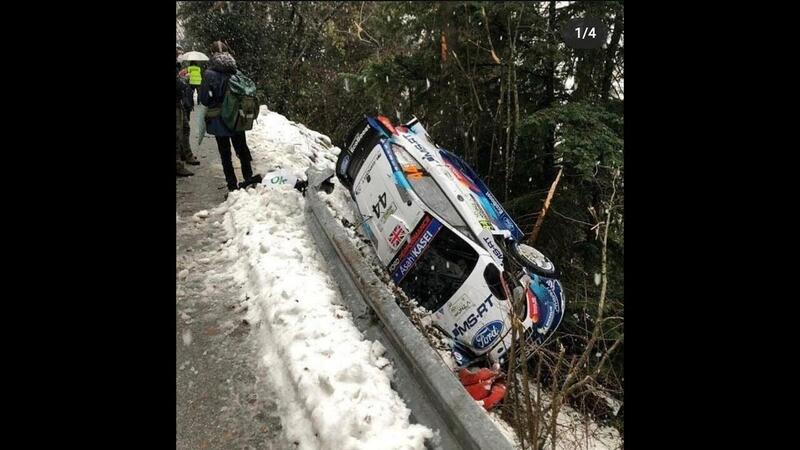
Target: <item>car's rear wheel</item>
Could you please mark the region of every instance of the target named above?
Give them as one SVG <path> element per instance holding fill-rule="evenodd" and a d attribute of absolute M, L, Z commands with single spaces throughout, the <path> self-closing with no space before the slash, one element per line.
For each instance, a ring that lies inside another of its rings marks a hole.
<path fill-rule="evenodd" d="M 536 249 L 526 244 L 513 244 L 511 247 L 516 257 L 530 270 L 539 275 L 550 277 L 555 275 L 556 271 L 555 265 L 543 254 Z"/>

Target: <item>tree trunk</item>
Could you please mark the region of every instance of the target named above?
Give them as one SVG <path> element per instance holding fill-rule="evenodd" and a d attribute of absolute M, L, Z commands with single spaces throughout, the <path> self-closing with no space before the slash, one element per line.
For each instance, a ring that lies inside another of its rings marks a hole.
<path fill-rule="evenodd" d="M 610 94 L 612 81 L 613 71 L 616 64 L 616 55 L 623 29 L 623 17 L 621 12 L 617 12 L 614 22 L 614 28 L 611 36 L 611 40 L 607 47 L 602 81 L 601 86 L 601 91 L 602 101 L 607 102 L 609 101 L 611 96 Z"/>
<path fill-rule="evenodd" d="M 555 94 L 555 61 L 556 43 L 555 39 L 556 27 L 556 1 L 549 1 L 548 22 L 547 47 L 545 85 L 545 95 L 543 107 L 548 108 L 553 105 Z M 548 180 L 552 179 L 555 171 L 555 127 L 551 125 L 547 125 L 545 130 L 544 149 L 544 156 L 542 162 L 542 172 L 544 180 Z"/>

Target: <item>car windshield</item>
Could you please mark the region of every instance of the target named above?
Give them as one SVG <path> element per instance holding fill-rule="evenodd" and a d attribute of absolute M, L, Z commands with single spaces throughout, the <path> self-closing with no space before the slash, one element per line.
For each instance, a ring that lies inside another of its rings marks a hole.
<path fill-rule="evenodd" d="M 433 312 L 439 310 L 455 293 L 471 274 L 478 261 L 478 255 L 468 243 L 445 226 L 440 230 L 413 269 L 400 281 L 400 286 L 410 298 L 415 298 L 420 305 Z"/>

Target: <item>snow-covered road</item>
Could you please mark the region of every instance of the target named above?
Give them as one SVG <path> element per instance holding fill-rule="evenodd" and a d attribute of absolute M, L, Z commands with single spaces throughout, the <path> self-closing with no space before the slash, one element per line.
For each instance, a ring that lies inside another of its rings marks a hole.
<path fill-rule="evenodd" d="M 214 139 L 192 149 L 203 164 L 191 167 L 196 176 L 176 180 L 176 352 L 176 449 L 246 448 L 279 450 L 296 448 L 284 436 L 280 418 L 276 410 L 275 395 L 258 363 L 258 350 L 261 346 L 253 337 L 253 328 L 246 320 L 246 300 L 241 284 L 234 279 L 232 270 L 236 261 L 224 245 L 228 238 L 221 224 L 222 216 L 207 213 L 223 201 L 225 184 Z"/>

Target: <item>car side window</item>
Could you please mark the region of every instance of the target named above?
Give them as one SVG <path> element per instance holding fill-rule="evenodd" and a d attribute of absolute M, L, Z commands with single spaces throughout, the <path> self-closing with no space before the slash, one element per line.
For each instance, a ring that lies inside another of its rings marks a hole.
<path fill-rule="evenodd" d="M 439 310 L 455 293 L 463 284 L 470 275 L 478 261 L 478 255 L 468 243 L 445 226 L 439 232 L 430 244 L 425 254 L 418 260 L 414 269 L 400 282 L 400 286 L 410 298 L 415 298 L 420 305 L 433 312 Z"/>

